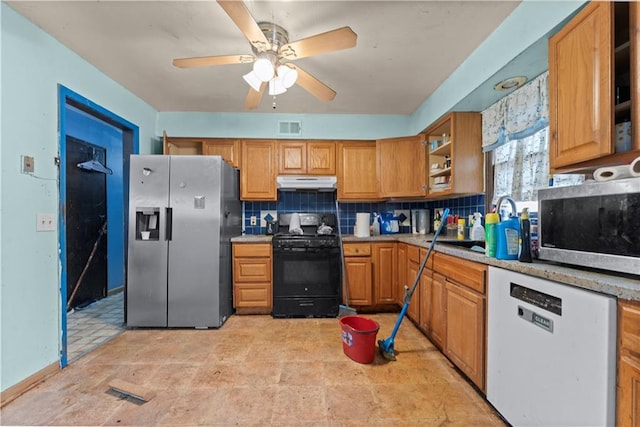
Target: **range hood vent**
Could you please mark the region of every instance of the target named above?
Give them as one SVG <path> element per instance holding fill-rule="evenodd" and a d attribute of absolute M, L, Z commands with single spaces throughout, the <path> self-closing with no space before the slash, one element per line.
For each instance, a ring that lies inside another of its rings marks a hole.
<path fill-rule="evenodd" d="M 305 190 L 308 191 L 335 191 L 337 182 L 336 176 L 277 176 L 277 186 L 278 190 L 285 191 Z"/>

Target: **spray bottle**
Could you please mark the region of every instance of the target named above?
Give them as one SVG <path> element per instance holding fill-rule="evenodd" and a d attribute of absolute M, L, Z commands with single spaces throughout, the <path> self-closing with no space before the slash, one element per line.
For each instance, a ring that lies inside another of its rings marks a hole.
<path fill-rule="evenodd" d="M 482 224 L 481 218 L 482 214 L 476 211 L 473 215 L 473 223 L 470 234 L 470 239 L 477 241 L 485 241 L 485 230 Z"/>

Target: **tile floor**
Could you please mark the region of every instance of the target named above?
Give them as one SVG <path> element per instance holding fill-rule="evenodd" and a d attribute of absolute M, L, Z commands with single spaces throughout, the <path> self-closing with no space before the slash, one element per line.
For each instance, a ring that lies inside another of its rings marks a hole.
<path fill-rule="evenodd" d="M 408 320 L 403 323 L 394 342 L 398 361 L 388 363 L 377 352 L 373 364 L 364 365 L 354 362 L 343 353 L 340 327 L 337 319 L 274 319 L 269 316 L 236 316 L 231 317 L 222 328 L 214 330 L 166 329 L 145 329 L 127 330 L 4 407 L 0 416 L 1 424 L 22 425 L 140 425 L 287 426 L 431 426 L 435 425 L 492 426 L 504 424 L 487 403 Z M 109 390 L 108 383 L 113 379 L 121 379 L 153 390 L 157 394 L 149 402 L 141 403 Z M 379 339 L 388 337 L 397 318 L 396 314 L 366 315 L 378 321 L 380 325 Z"/>
<path fill-rule="evenodd" d="M 71 363 L 124 331 L 124 292 L 120 292 L 101 299 L 82 309 L 75 309 L 67 315 L 67 362 Z"/>

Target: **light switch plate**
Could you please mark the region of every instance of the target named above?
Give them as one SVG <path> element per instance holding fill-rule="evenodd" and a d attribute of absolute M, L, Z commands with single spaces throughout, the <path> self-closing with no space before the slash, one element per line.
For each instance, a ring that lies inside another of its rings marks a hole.
<path fill-rule="evenodd" d="M 55 231 L 56 229 L 54 214 L 50 213 L 37 213 L 37 220 L 36 231 Z"/>

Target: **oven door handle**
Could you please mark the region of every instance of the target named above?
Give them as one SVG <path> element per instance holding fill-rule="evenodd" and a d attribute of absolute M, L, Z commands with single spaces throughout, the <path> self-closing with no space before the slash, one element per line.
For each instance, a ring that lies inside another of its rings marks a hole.
<path fill-rule="evenodd" d="M 291 252 L 300 253 L 328 253 L 339 250 L 336 246 L 335 248 L 329 247 L 310 247 L 300 248 L 296 247 L 292 248 L 288 247 L 282 248 L 274 248 L 273 251 L 275 253 L 293 253 Z"/>

